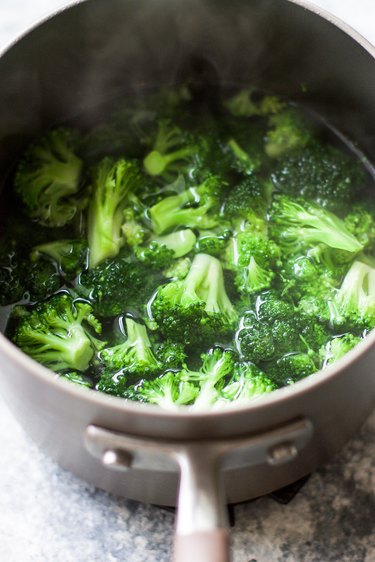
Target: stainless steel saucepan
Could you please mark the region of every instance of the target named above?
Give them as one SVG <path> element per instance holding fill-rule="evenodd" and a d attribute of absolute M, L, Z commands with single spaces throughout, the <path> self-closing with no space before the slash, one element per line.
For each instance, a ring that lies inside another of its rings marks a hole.
<path fill-rule="evenodd" d="M 30 139 L 45 128 L 84 113 L 94 118 L 102 103 L 125 93 L 177 83 L 190 68 L 198 81 L 219 89 L 229 84 L 250 85 L 287 96 L 318 112 L 347 137 L 355 140 L 368 157 L 375 154 L 375 49 L 353 31 L 318 9 L 299 1 L 279 0 L 90 0 L 76 3 L 29 32 L 0 57 L 0 177 L 4 179 L 16 157 Z M 168 413 L 148 405 L 133 404 L 63 382 L 26 356 L 0 334 L 1 390 L 12 410 L 31 437 L 61 465 L 100 488 L 141 501 L 178 506 L 175 561 L 220 562 L 229 560 L 225 503 L 250 499 L 285 485 L 307 474 L 341 448 L 365 419 L 375 403 L 375 332 L 335 365 L 292 386 L 277 391 L 246 406 L 233 407 L 225 411 Z"/>

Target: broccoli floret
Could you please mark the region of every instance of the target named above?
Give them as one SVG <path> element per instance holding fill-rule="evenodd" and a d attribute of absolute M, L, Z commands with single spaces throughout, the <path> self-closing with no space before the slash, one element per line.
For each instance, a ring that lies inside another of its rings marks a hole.
<path fill-rule="evenodd" d="M 25 290 L 24 283 L 20 274 L 21 267 L 18 259 L 16 243 L 11 239 L 8 243 L 2 243 L 0 251 L 0 305 L 5 306 L 20 301 L 23 297 Z"/>
<path fill-rule="evenodd" d="M 69 278 L 74 277 L 81 271 L 86 269 L 87 265 L 87 244 L 82 240 L 57 240 L 57 241 L 45 243 L 34 247 L 32 254 L 32 259 L 40 263 L 41 254 L 49 257 L 56 263 L 58 268 L 62 275 Z"/>
<path fill-rule="evenodd" d="M 240 403 L 249 401 L 259 397 L 276 389 L 277 385 L 266 376 L 260 369 L 250 362 L 241 362 L 235 364 L 232 379 L 224 387 L 221 392 L 221 396 L 215 406 L 219 406 L 222 404 L 233 402 Z"/>
<path fill-rule="evenodd" d="M 191 371 L 186 368 L 181 371 L 181 379 L 187 382 L 199 384 L 199 391 L 192 407 L 194 409 L 204 409 L 209 407 L 217 401 L 220 396 L 220 392 L 224 384 L 226 377 L 232 373 L 235 362 L 235 354 L 230 350 L 225 350 L 217 347 L 212 349 L 207 353 L 201 355 L 202 365 L 199 371 Z"/>
<path fill-rule="evenodd" d="M 193 402 L 197 396 L 198 390 L 193 384 L 182 379 L 179 373 L 170 371 L 152 380 L 142 380 L 139 384 L 135 385 L 128 390 L 127 395 L 130 399 L 153 404 L 156 404 L 164 409 L 170 410 L 174 410 L 183 405 L 187 405 Z"/>
<path fill-rule="evenodd" d="M 235 284 L 239 292 L 250 294 L 269 288 L 275 276 L 275 269 L 278 264 L 280 257 L 280 251 L 277 245 L 272 241 L 264 237 L 253 233 L 253 228 L 249 227 L 247 229 L 240 232 L 232 238 L 228 246 L 226 254 L 226 259 L 227 267 L 235 271 Z"/>
<path fill-rule="evenodd" d="M 362 203 L 359 203 L 351 207 L 351 211 L 347 214 L 344 220 L 345 225 L 349 232 L 356 237 L 356 238 L 367 251 L 373 252 L 375 247 L 375 207 L 373 201 L 367 201 Z"/>
<path fill-rule="evenodd" d="M 227 129 L 221 134 L 222 142 L 221 140 L 222 153 L 221 158 L 223 165 L 223 173 L 227 174 L 233 170 L 243 176 L 251 176 L 265 164 L 269 162 L 264 150 L 264 138 L 266 131 L 263 120 L 249 122 L 246 120 L 231 120 L 227 125 Z M 226 168 L 224 173 L 224 164 Z"/>
<path fill-rule="evenodd" d="M 46 260 L 41 260 L 37 263 L 32 263 L 24 262 L 22 270 L 22 278 L 25 288 L 24 298 L 34 301 L 45 298 L 58 290 L 61 286 L 61 280 L 55 266 L 50 262 Z"/>
<path fill-rule="evenodd" d="M 269 128 L 265 140 L 265 151 L 268 156 L 272 158 L 279 158 L 295 149 L 304 148 L 312 138 L 312 134 L 311 127 L 309 127 L 298 111 L 292 108 L 288 108 L 270 116 L 269 121 Z"/>
<path fill-rule="evenodd" d="M 333 325 L 343 325 L 347 324 L 360 330 L 367 329 L 371 329 L 375 327 L 375 268 L 356 260 L 352 265 L 345 277 L 340 287 L 335 294 L 332 300 L 330 309 L 331 313 L 331 321 Z"/>
<path fill-rule="evenodd" d="M 59 374 L 59 378 L 66 380 L 75 384 L 82 387 L 91 388 L 93 387 L 93 384 L 91 380 L 83 374 L 77 371 L 67 371 L 69 372 L 64 372 Z"/>
<path fill-rule="evenodd" d="M 298 301 L 306 297 L 311 297 L 326 303 L 333 290 L 339 283 L 341 276 L 337 274 L 337 268 L 328 268 L 321 264 L 317 264 L 315 260 L 307 254 L 301 256 L 291 257 L 286 260 L 280 272 L 280 278 L 282 282 L 282 291 Z"/>
<path fill-rule="evenodd" d="M 180 369 L 185 362 L 187 356 L 186 354 L 184 345 L 181 343 L 175 342 L 172 340 L 166 340 L 156 346 L 156 350 L 155 354 L 158 360 L 162 365 L 164 370 L 171 369 Z"/>
<path fill-rule="evenodd" d="M 317 322 L 313 322 L 305 315 L 299 313 L 293 305 L 278 298 L 272 291 L 261 295 L 256 299 L 255 310 L 249 312 L 242 318 L 236 336 L 236 344 L 241 357 L 256 364 L 273 360 L 288 352 L 302 352 L 314 356 L 326 340 L 327 336 L 325 329 Z"/>
<path fill-rule="evenodd" d="M 169 266 L 173 261 L 176 258 L 182 257 L 192 251 L 196 241 L 196 236 L 192 230 L 188 229 L 184 229 L 162 236 L 152 236 L 148 241 L 146 246 L 136 247 L 134 251 L 137 258 L 142 262 L 144 262 L 156 267 L 165 268 Z"/>
<path fill-rule="evenodd" d="M 76 290 L 81 295 L 90 300 L 95 311 L 99 315 L 105 317 L 117 316 L 127 310 L 133 310 L 138 307 L 142 310 L 145 304 L 161 282 L 162 274 L 154 270 L 148 265 L 137 261 L 133 261 L 128 255 L 118 257 L 116 260 L 107 260 L 95 268 L 81 274 Z"/>
<path fill-rule="evenodd" d="M 159 288 L 155 297 L 151 304 L 152 315 L 162 335 L 167 338 L 171 338 L 179 342 L 183 342 L 187 345 L 194 343 L 202 343 L 202 340 L 210 342 L 228 335 L 236 318 L 236 313 L 225 291 L 224 280 L 221 263 L 214 257 L 204 254 L 198 254 L 193 261 L 187 277 L 182 280 L 172 281 Z"/>
<path fill-rule="evenodd" d="M 223 209 L 224 217 L 232 221 L 236 230 L 248 227 L 262 235 L 267 235 L 267 214 L 268 208 L 271 202 L 272 188 L 271 184 L 262 180 L 255 176 L 250 176 L 231 189 L 224 202 Z M 240 223 L 245 223 L 244 227 Z"/>
<path fill-rule="evenodd" d="M 90 327 L 99 335 L 101 332 L 101 326 L 99 322 L 93 315 L 91 306 L 85 302 L 73 300 L 71 296 L 65 293 L 60 293 L 47 301 L 37 304 L 25 315 L 21 319 L 16 328 L 13 339 L 14 343 L 32 358 L 55 371 L 70 369 L 81 371 L 86 371 L 96 351 L 106 345 L 91 334 Z"/>
<path fill-rule="evenodd" d="M 346 228 L 344 222 L 332 213 L 316 205 L 301 200 L 292 200 L 286 196 L 278 196 L 274 198 L 271 213 L 271 234 L 287 253 L 301 253 L 309 247 L 313 247 L 317 244 L 324 244 L 329 247 L 355 254 L 361 251 L 363 246 Z"/>
<path fill-rule="evenodd" d="M 198 151 L 198 147 L 192 143 L 191 137 L 181 130 L 168 119 L 162 119 L 159 123 L 157 133 L 153 145 L 153 150 L 147 154 L 143 161 L 144 167 L 146 171 L 149 175 L 162 177 L 163 180 L 170 182 L 180 173 L 187 162 L 191 161 L 194 156 Z"/>
<path fill-rule="evenodd" d="M 342 357 L 360 342 L 361 338 L 354 335 L 350 333 L 348 333 L 338 337 L 335 337 L 330 340 L 321 348 L 320 353 L 321 358 L 323 363 L 323 368 L 334 363 Z"/>
<path fill-rule="evenodd" d="M 316 142 L 297 150 L 283 158 L 272 171 L 271 178 L 276 191 L 295 197 L 302 197 L 314 200 L 321 207 L 336 211 L 347 208 L 365 182 L 365 177 L 363 166 L 342 151 L 330 145 L 325 145 Z M 355 234 L 347 225 L 348 229 Z"/>
<path fill-rule="evenodd" d="M 127 198 L 138 186 L 140 182 L 140 175 L 136 165 L 123 159 L 116 161 L 106 158 L 98 164 L 94 178 L 92 199 L 88 211 L 88 234 L 89 256 L 89 267 L 93 268 L 108 258 L 114 257 L 119 253 L 121 246 L 125 243 L 122 227 L 124 220 L 123 213 L 127 203 Z"/>
<path fill-rule="evenodd" d="M 227 100 L 224 104 L 233 116 L 240 117 L 265 116 L 271 114 L 278 113 L 285 107 L 285 103 L 278 96 L 267 95 L 255 100 L 254 90 L 250 88 L 242 90 Z"/>
<path fill-rule="evenodd" d="M 113 347 L 103 349 L 100 353 L 100 357 L 106 368 L 115 371 L 122 371 L 125 375 L 129 374 L 137 374 L 143 376 L 153 374 L 160 370 L 161 364 L 156 358 L 152 350 L 151 343 L 148 336 L 146 327 L 131 318 L 127 317 L 125 320 L 127 336 L 126 340 L 122 343 Z"/>
<path fill-rule="evenodd" d="M 287 353 L 274 361 L 264 365 L 264 369 L 269 377 L 276 385 L 280 387 L 292 384 L 314 373 L 318 370 L 311 356 L 305 353 Z"/>
<path fill-rule="evenodd" d="M 220 207 L 220 199 L 223 187 L 222 182 L 218 177 L 210 175 L 198 186 L 186 189 L 178 194 L 169 196 L 163 199 L 150 208 L 149 212 L 152 223 L 152 228 L 156 234 L 161 234 L 173 228 L 184 226 L 192 228 L 196 228 L 208 229 L 216 226 L 218 222 L 218 216 L 208 214 L 208 210 L 218 210 Z"/>
<path fill-rule="evenodd" d="M 182 258 L 174 261 L 168 268 L 163 271 L 163 274 L 166 278 L 176 280 L 181 280 L 185 278 L 188 274 L 190 270 L 191 266 L 191 262 L 190 258 L 186 257 L 187 258 Z"/>
<path fill-rule="evenodd" d="M 78 136 L 76 132 L 65 128 L 60 128 L 51 131 L 28 147 L 17 168 L 14 183 L 16 191 L 26 206 L 32 218 L 47 226 L 63 226 L 71 220 L 79 209 L 86 204 L 86 200 L 78 197 L 80 186 L 83 162 L 75 153 L 78 143 Z"/>
<path fill-rule="evenodd" d="M 223 220 L 219 226 L 211 230 L 203 230 L 199 231 L 199 235 L 195 245 L 195 251 L 198 253 L 203 253 L 218 257 L 223 253 L 230 238 L 231 232 L 230 224 Z"/>
<path fill-rule="evenodd" d="M 41 259 L 36 264 L 28 259 L 23 255 L 24 251 L 18 247 L 15 241 L 11 240 L 4 240 L 0 250 L 0 304 L 3 306 L 13 304 L 19 301 L 33 301 L 44 298 L 58 290 L 61 285 L 61 280 L 56 268 L 49 260 Z"/>

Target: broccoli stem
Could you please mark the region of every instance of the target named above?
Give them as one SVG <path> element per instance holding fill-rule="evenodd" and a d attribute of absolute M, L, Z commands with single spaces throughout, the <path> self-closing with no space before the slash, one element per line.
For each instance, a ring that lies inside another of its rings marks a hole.
<path fill-rule="evenodd" d="M 144 166 L 147 173 L 152 176 L 158 176 L 164 173 L 171 163 L 176 161 L 185 159 L 194 153 L 194 151 L 191 147 L 187 147 L 175 151 L 171 153 L 167 154 L 161 154 L 158 150 L 154 150 L 149 153 L 144 160 Z"/>
<path fill-rule="evenodd" d="M 205 302 L 205 308 L 206 312 L 223 314 L 228 319 L 233 321 L 236 317 L 235 310 L 226 293 L 225 289 L 223 272 L 221 263 L 218 259 L 206 254 L 197 254 L 193 261 L 188 275 L 185 281 L 185 289 L 181 299 L 182 306 L 191 304 L 200 300 Z"/>

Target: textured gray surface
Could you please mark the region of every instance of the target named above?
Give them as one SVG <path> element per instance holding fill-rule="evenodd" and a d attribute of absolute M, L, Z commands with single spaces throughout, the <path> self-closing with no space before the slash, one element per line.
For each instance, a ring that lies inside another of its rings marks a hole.
<path fill-rule="evenodd" d="M 174 519 L 172 514 L 163 510 L 114 497 L 92 488 L 60 468 L 39 451 L 18 426 L 0 398 L 0 441 L 2 446 L 0 456 L 0 562 L 139 562 L 163 562 L 169 560 Z M 264 498 L 236 507 L 236 527 L 231 531 L 235 562 L 374 562 L 375 555 L 375 412 L 355 439 L 327 465 L 312 476 L 294 500 L 287 506 L 277 504 L 271 498 Z M 63 5 L 62 0 L 0 0 L 0 48 L 40 17 Z M 375 0 L 319 0 L 318 4 L 348 21 L 369 39 L 375 42 Z"/>

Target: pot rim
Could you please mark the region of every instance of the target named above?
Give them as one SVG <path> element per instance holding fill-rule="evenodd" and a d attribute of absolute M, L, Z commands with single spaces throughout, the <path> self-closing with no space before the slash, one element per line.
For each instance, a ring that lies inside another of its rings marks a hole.
<path fill-rule="evenodd" d="M 30 358 L 9 340 L 4 334 L 0 333 L 0 356 L 3 352 L 13 364 L 25 370 L 43 382 L 53 386 L 60 391 L 73 398 L 86 400 L 94 406 L 109 408 L 121 414 L 125 413 L 130 415 L 139 414 L 151 419 L 171 419 L 185 421 L 190 419 L 220 417 L 226 417 L 240 415 L 247 411 L 256 412 L 282 403 L 319 387 L 338 377 L 342 371 L 355 365 L 358 360 L 375 347 L 375 328 L 356 346 L 334 364 L 307 377 L 291 385 L 273 391 L 246 404 L 229 404 L 221 409 L 192 410 L 187 406 L 180 407 L 175 410 L 165 410 L 156 405 L 128 401 L 123 398 L 109 395 L 102 392 L 82 387 L 60 378 L 57 374 Z M 307 0 L 286 0 L 289 4 L 294 4 L 320 17 L 342 31 L 358 44 L 375 60 L 375 47 L 356 30 L 336 16 Z M 0 52 L 0 58 L 4 55 L 32 32 L 53 18 L 76 6 L 89 2 L 91 0 L 72 0 L 62 7 L 57 9 L 40 19 L 19 35 L 15 40 L 11 40 Z"/>

